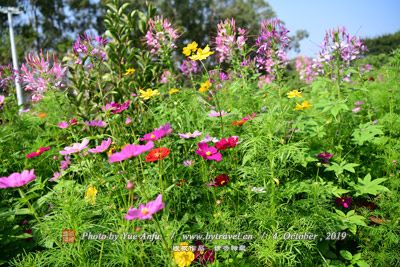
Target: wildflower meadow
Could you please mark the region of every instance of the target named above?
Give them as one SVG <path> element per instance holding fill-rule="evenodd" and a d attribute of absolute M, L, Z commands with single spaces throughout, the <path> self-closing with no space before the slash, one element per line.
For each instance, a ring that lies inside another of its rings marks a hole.
<path fill-rule="evenodd" d="M 314 57 L 289 58 L 290 30 L 279 18 L 263 19 L 259 25 L 258 35 L 251 35 L 245 25 L 239 25 L 234 18 L 221 20 L 210 33 L 207 42 L 192 39 L 179 46 L 178 41 L 184 33 L 174 22 L 150 6 L 146 12 L 131 9 L 129 4 L 121 5 L 116 1 L 109 4 L 104 18 L 105 34 L 86 32 L 77 36 L 67 52 L 61 54 L 54 51 L 27 52 L 18 72 L 10 66 L 0 66 L 0 265 L 9 266 L 350 266 L 400 266 L 400 87 L 400 48 L 387 55 L 386 64 L 377 64 L 366 55 L 368 48 L 361 38 L 342 27 L 327 29 L 319 51 Z M 25 105 L 17 106 L 15 79 L 19 81 L 24 91 Z"/>

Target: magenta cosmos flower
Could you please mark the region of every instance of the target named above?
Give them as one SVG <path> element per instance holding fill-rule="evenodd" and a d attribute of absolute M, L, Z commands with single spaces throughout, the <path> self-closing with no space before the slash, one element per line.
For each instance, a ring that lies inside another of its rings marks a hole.
<path fill-rule="evenodd" d="M 0 178 L 0 188 L 4 189 L 5 188 L 11 188 L 20 187 L 28 183 L 36 178 L 36 174 L 35 176 L 34 171 L 33 169 L 31 170 L 25 170 L 21 173 L 14 173 L 7 177 L 4 177 Z"/>
<path fill-rule="evenodd" d="M 165 205 L 162 201 L 162 194 L 159 194 L 156 199 L 147 203 L 146 205 L 140 204 L 138 208 L 130 208 L 125 216 L 125 219 L 128 220 L 138 219 L 143 220 L 148 219 L 152 219 L 152 215 L 157 212 L 161 210 L 165 207 Z"/>
<path fill-rule="evenodd" d="M 214 111 L 216 110 L 211 110 L 211 112 L 207 115 L 210 117 L 223 117 L 227 115 L 228 115 L 228 113 L 222 110 L 220 112 Z"/>
<path fill-rule="evenodd" d="M 129 100 L 121 104 L 113 102 L 106 104 L 105 108 L 104 106 L 103 109 L 104 111 L 108 111 L 109 110 L 114 114 L 120 113 L 128 108 L 130 104 L 130 102 Z"/>
<path fill-rule="evenodd" d="M 37 157 L 44 153 L 46 151 L 50 150 L 50 146 L 46 147 L 42 147 L 37 150 L 38 151 L 32 152 L 26 155 L 26 158 L 32 158 Z"/>
<path fill-rule="evenodd" d="M 203 133 L 198 131 L 198 130 L 196 130 L 192 133 L 179 133 L 180 138 L 186 139 L 193 138 L 200 136 Z"/>
<path fill-rule="evenodd" d="M 143 145 L 129 144 L 123 147 L 121 151 L 113 154 L 109 156 L 109 161 L 110 163 L 119 162 L 128 159 L 132 157 L 135 157 L 153 148 L 154 147 L 154 143 L 150 141 L 147 144 Z"/>
<path fill-rule="evenodd" d="M 59 123 L 58 122 L 58 127 L 62 129 L 68 128 L 69 126 L 68 122 L 64 121 L 63 121 Z"/>
<path fill-rule="evenodd" d="M 196 152 L 197 154 L 205 159 L 209 160 L 213 160 L 218 161 L 218 162 L 222 160 L 222 156 L 215 147 L 209 147 L 207 143 L 203 143 L 201 142 L 199 143 L 198 144 L 198 150 L 196 150 Z"/>
<path fill-rule="evenodd" d="M 171 123 L 167 123 L 164 125 L 160 126 L 160 127 L 155 129 L 150 133 L 144 135 L 143 138 L 140 138 L 140 141 L 154 141 L 162 138 L 167 135 L 171 133 L 172 131 L 170 124 Z"/>
<path fill-rule="evenodd" d="M 65 147 L 64 150 L 60 151 L 60 154 L 63 155 L 67 155 L 79 152 L 86 148 L 88 146 L 89 140 L 90 139 L 84 138 L 82 141 L 82 143 L 73 143 L 72 146 L 68 147 Z"/>
<path fill-rule="evenodd" d="M 106 139 L 108 140 L 103 140 L 100 145 L 95 147 L 96 148 L 90 149 L 88 149 L 88 152 L 93 153 L 101 153 L 107 150 L 111 144 L 112 139 L 110 138 Z"/>
<path fill-rule="evenodd" d="M 0 95 L 0 106 L 4 103 L 5 97 L 4 95 Z"/>

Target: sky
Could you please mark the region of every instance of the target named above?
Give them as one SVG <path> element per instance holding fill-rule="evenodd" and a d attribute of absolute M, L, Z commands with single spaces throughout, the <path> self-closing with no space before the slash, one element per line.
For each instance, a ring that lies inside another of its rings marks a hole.
<path fill-rule="evenodd" d="M 400 31 L 400 0 L 301 0 L 267 0 L 279 18 L 284 21 L 288 29 L 293 35 L 297 30 L 304 29 L 308 31 L 309 37 L 301 42 L 301 50 L 300 54 L 313 57 L 319 50 L 319 46 L 322 42 L 325 34 L 325 29 L 335 28 L 339 26 L 345 26 L 352 35 L 356 35 L 362 37 L 376 37 L 385 34 Z M 289 56 L 293 58 L 296 54 L 292 51 Z"/>

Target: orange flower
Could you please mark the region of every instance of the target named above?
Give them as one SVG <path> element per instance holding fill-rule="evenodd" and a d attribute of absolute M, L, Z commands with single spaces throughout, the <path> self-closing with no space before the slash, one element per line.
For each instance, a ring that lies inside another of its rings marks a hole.
<path fill-rule="evenodd" d="M 242 126 L 245 122 L 246 124 L 246 120 L 241 119 L 241 120 L 236 121 L 232 122 L 232 125 L 237 126 Z"/>
<path fill-rule="evenodd" d="M 166 157 L 170 154 L 170 150 L 168 148 L 160 147 L 162 148 L 157 148 L 150 151 L 146 157 L 145 160 L 147 162 L 152 162 L 164 159 Z"/>
<path fill-rule="evenodd" d="M 46 118 L 47 116 L 47 114 L 43 112 L 39 112 L 41 113 L 38 113 L 37 117 L 41 118 L 42 119 Z"/>

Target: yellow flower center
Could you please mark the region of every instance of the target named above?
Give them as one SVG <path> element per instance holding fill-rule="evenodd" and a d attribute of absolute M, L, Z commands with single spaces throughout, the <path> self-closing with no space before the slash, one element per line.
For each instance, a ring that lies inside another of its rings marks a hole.
<path fill-rule="evenodd" d="M 155 135 L 153 134 L 151 134 L 150 138 L 153 139 L 155 139 Z"/>
<path fill-rule="evenodd" d="M 143 208 L 141 211 L 141 212 L 143 215 L 147 215 L 149 212 L 150 211 L 146 208 Z"/>
<path fill-rule="evenodd" d="M 210 156 L 212 153 L 209 151 L 207 151 L 206 154 L 208 156 Z"/>

